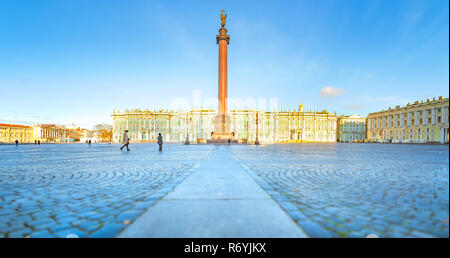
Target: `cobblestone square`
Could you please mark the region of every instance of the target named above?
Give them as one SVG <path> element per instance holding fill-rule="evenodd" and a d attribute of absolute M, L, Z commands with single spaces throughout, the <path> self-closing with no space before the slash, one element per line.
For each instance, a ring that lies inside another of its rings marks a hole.
<path fill-rule="evenodd" d="M 311 237 L 365 237 L 369 234 L 376 234 L 380 237 L 449 237 L 449 145 L 356 144 L 333 144 L 270 145 L 260 146 L 233 146 L 232 151 L 234 157 L 247 167 L 257 181 Z"/>
<path fill-rule="evenodd" d="M 189 174 L 193 168 L 210 155 L 213 146 L 203 145 L 181 146 L 177 144 L 165 144 L 163 153 L 158 153 L 156 144 L 141 144 L 131 145 L 131 152 L 119 151 L 119 145 L 101 144 L 94 144 L 90 147 L 85 144 L 48 144 L 40 145 L 0 146 L 0 235 L 4 237 L 65 237 L 70 234 L 75 234 L 81 237 L 113 237 L 169 191 Z"/>
<path fill-rule="evenodd" d="M 165 144 L 163 153 L 158 153 L 156 144 L 132 144 L 130 152 L 120 152 L 119 145 L 111 144 L 48 144 L 42 145 L 0 145 L 0 236 L 9 237 L 115 237 L 195 171 L 215 153 L 218 161 L 228 153 L 243 166 L 250 175 L 297 224 L 309 237 L 365 237 L 369 234 L 376 234 L 381 237 L 449 237 L 449 145 L 352 144 L 303 144 L 281 145 L 238 145 L 222 146 L 222 151 L 217 153 L 218 145 L 193 145 Z M 207 165 L 202 171 L 209 170 Z"/>

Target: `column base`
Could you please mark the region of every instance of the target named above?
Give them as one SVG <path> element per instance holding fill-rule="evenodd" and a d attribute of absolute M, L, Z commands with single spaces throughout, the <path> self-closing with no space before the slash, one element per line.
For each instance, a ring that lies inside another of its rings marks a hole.
<path fill-rule="evenodd" d="M 215 130 L 211 138 L 207 140 L 207 143 L 214 144 L 223 144 L 238 143 L 237 140 L 233 140 L 232 138 L 231 129 L 231 120 L 229 116 L 227 115 L 222 115 L 218 114 L 215 118 L 214 123 L 214 128 Z"/>
<path fill-rule="evenodd" d="M 231 143 L 235 144 L 239 143 L 238 140 L 233 140 L 230 133 L 230 135 L 223 135 L 217 136 L 207 140 L 207 143 L 210 144 L 231 144 Z"/>
<path fill-rule="evenodd" d="M 214 133 L 212 137 L 218 139 L 231 139 L 231 120 L 229 116 L 225 114 L 219 114 L 215 117 L 214 122 Z"/>

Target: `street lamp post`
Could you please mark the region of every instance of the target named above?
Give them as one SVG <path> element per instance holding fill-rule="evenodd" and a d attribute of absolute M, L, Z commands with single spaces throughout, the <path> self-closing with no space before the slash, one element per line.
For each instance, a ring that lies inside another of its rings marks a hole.
<path fill-rule="evenodd" d="M 185 145 L 189 145 L 190 144 L 189 139 L 189 115 L 187 112 L 186 119 L 186 137 L 184 145 L 185 143 Z"/>
<path fill-rule="evenodd" d="M 256 134 L 255 145 L 259 145 L 259 141 L 258 137 L 259 133 L 259 128 L 258 123 L 259 123 L 258 119 L 259 121 L 258 116 L 259 113 L 260 112 L 256 111 Z"/>

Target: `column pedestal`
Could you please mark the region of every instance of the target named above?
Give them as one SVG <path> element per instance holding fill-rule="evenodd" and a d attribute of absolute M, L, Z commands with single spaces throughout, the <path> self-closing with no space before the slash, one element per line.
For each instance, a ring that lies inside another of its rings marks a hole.
<path fill-rule="evenodd" d="M 219 114 L 215 117 L 214 122 L 214 128 L 215 130 L 212 136 L 211 140 L 215 143 L 223 142 L 228 144 L 228 140 L 232 140 L 232 136 L 230 132 L 231 130 L 231 120 L 229 116 L 230 115 Z"/>

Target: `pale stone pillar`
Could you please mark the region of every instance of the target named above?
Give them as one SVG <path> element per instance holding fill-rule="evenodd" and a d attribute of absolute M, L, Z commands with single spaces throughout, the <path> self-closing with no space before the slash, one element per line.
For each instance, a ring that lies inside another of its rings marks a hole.
<path fill-rule="evenodd" d="M 441 116 L 442 116 L 441 119 L 442 123 L 444 124 L 448 123 L 448 107 L 442 107 Z"/>
<path fill-rule="evenodd" d="M 415 126 L 419 126 L 419 122 L 420 116 L 419 111 L 415 111 L 414 113 L 415 119 L 414 124 Z"/>
<path fill-rule="evenodd" d="M 437 121 L 437 115 L 436 108 L 433 108 L 432 111 L 432 118 L 431 116 L 432 120 L 432 124 L 435 125 L 436 125 Z"/>
<path fill-rule="evenodd" d="M 425 109 L 423 111 L 422 109 L 423 115 L 422 114 L 423 120 L 423 125 L 426 125 L 424 126 L 428 125 L 428 111 L 429 110 Z"/>

